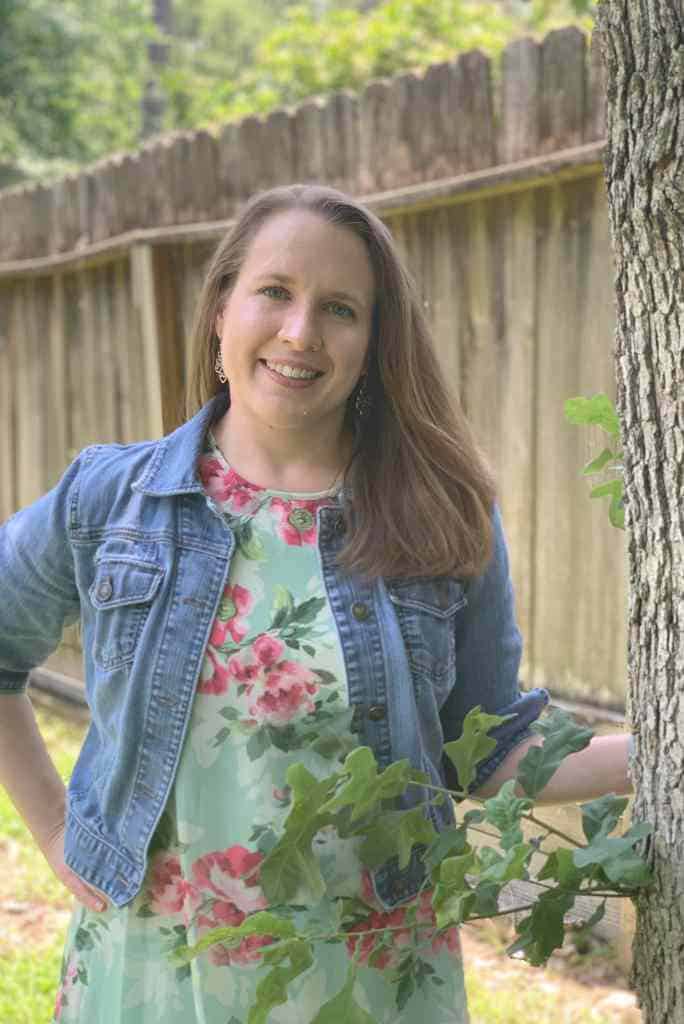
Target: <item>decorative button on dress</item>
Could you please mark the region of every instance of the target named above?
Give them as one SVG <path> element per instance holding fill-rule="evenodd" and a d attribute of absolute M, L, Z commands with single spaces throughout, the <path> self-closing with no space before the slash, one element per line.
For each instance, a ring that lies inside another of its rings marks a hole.
<path fill-rule="evenodd" d="M 185 967 L 177 967 L 168 956 L 176 947 L 193 943 L 215 926 L 240 924 L 246 916 L 268 906 L 259 882 L 259 866 L 288 813 L 290 797 L 285 779 L 288 766 L 300 761 L 317 777 L 327 776 L 358 742 L 351 729 L 344 663 L 318 560 L 316 510 L 337 500 L 331 495 L 276 492 L 255 486 L 230 469 L 209 430 L 198 470 L 206 493 L 226 517 L 237 541 L 229 576 L 205 652 L 192 713 L 171 795 L 153 838 L 145 881 L 136 899 L 126 907 L 97 914 L 79 906 L 72 915 L 53 1021 L 71 1024 L 246 1024 L 257 984 L 266 971 L 258 969 L 268 938 L 254 935 L 235 948 L 215 945 Z M 367 936 L 316 947 L 314 964 L 288 987 L 289 1001 L 269 1014 L 272 1024 L 307 1024 L 344 985 L 351 955 L 360 962 L 354 998 L 378 1024 L 466 1024 L 467 1015 L 458 932 L 455 928 L 438 938 L 423 929 L 418 946 L 404 925 L 411 919 L 426 924 L 434 922 L 429 891 L 388 913 L 376 901 L 367 871 L 357 856 L 354 841 L 343 841 L 323 831 L 314 842 L 328 896 L 350 896 L 365 904 L 351 928 Z"/>

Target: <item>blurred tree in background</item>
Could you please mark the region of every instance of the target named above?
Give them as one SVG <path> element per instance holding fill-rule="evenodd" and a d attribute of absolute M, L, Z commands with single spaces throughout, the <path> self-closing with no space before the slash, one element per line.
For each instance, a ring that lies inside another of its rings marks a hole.
<path fill-rule="evenodd" d="M 164 95 L 163 130 L 205 127 L 301 101 L 306 97 L 342 88 L 361 89 L 369 78 L 420 68 L 475 47 L 495 57 L 511 39 L 525 35 L 539 36 L 552 28 L 572 23 L 591 29 L 592 0 L 345 0 L 194 0 L 193 4 L 173 3 L 172 33 L 162 34 L 154 24 L 152 0 L 0 0 L 0 187 L 22 178 L 51 178 L 113 151 L 135 148 L 141 140 L 143 99 L 152 79 Z M 154 68 L 149 63 L 154 41 L 168 46 L 168 61 Z"/>

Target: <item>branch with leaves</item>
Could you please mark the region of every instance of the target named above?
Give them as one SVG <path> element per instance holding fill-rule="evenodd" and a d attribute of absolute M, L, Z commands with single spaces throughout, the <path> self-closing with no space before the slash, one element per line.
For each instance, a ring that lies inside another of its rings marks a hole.
<path fill-rule="evenodd" d="M 215 944 L 235 948 L 249 936 L 267 936 L 270 944 L 263 947 L 260 979 L 248 1024 L 266 1024 L 272 1009 L 288 1000 L 287 986 L 314 963 L 316 943 L 348 942 L 369 935 L 368 928 L 355 933 L 354 924 L 368 908 L 360 899 L 329 898 L 313 844 L 320 830 L 334 828 L 339 838 L 356 842 L 361 863 L 373 870 L 395 859 L 403 870 L 417 851 L 426 871 L 422 889 L 432 887 L 432 907 L 438 935 L 465 922 L 512 913 L 512 908 L 500 909 L 500 892 L 514 879 L 533 883 L 541 895 L 513 910 L 529 914 L 516 922 L 517 938 L 506 952 L 521 953 L 529 963 L 542 966 L 563 942 L 566 918 L 579 895 L 599 897 L 601 902 L 584 927 L 591 927 L 602 918 L 608 897 L 629 897 L 652 880 L 649 869 L 637 848 L 652 830 L 647 823 L 636 823 L 620 836 L 615 834 L 628 799 L 609 794 L 580 806 L 585 843 L 579 843 L 540 820 L 533 811 L 535 801 L 565 757 L 587 746 L 594 734 L 560 710 L 551 711 L 531 727 L 544 741 L 529 750 L 519 764 L 516 779 L 507 780 L 496 795 L 464 813 L 452 826 L 438 834 L 426 812 L 431 804 L 448 799 L 477 800 L 469 791 L 476 779 L 477 767 L 497 745 L 489 733 L 507 719 L 474 709 L 467 715 L 460 738 L 444 745 L 444 752 L 456 769 L 460 786 L 457 790 L 431 785 L 429 778 L 402 759 L 380 772 L 372 749 L 360 746 L 347 755 L 341 765 L 324 778 L 317 778 L 301 764 L 291 765 L 286 776 L 292 792 L 292 805 L 281 833 L 260 866 L 260 882 L 271 909 L 250 914 L 239 926 L 215 928 L 194 945 L 174 949 L 174 962 L 185 965 Z M 374 1024 L 353 997 L 361 942 L 358 941 L 343 988 L 318 1011 L 311 1024 L 336 1024 L 341 1018 L 360 1024 Z M 413 786 L 421 786 L 427 799 L 408 810 L 396 810 L 396 799 Z M 429 927 L 433 939 L 435 926 L 414 919 L 401 925 L 401 931 L 411 930 L 418 946 L 421 932 Z M 407 974 L 398 970 L 394 974 L 398 1007 L 406 1000 Z M 469 839 L 485 824 L 496 845 L 476 846 Z M 568 844 L 545 853 L 541 846 L 552 835 Z M 526 820 L 540 830 L 537 836 L 525 839 L 522 826 Z M 378 928 L 380 945 L 391 938 L 392 927 Z M 533 872 L 532 859 L 544 858 L 540 868 Z M 516 782 L 525 796 L 515 795 Z M 415 945 L 406 956 L 415 956 Z"/>
<path fill-rule="evenodd" d="M 592 488 L 590 498 L 610 497 L 609 514 L 611 525 L 624 530 L 623 458 L 620 443 L 620 428 L 617 413 L 613 403 L 606 395 L 601 393 L 589 398 L 579 397 L 568 399 L 565 404 L 565 416 L 568 421 L 577 425 L 598 426 L 611 437 L 611 446 L 606 448 L 583 468 L 583 475 L 590 476 L 600 473 L 611 474 L 610 478 Z M 612 474 L 618 474 L 616 478 Z"/>

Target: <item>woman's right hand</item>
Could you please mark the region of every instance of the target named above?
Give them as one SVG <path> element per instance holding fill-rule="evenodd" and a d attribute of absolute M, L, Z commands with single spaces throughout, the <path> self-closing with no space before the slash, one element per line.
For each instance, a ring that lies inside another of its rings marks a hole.
<path fill-rule="evenodd" d="M 107 909 L 108 905 L 107 897 L 96 889 L 86 883 L 65 864 L 64 857 L 64 842 L 65 828 L 63 823 L 55 828 L 42 843 L 41 850 L 51 869 L 56 876 L 81 904 L 93 911 L 101 912 Z"/>

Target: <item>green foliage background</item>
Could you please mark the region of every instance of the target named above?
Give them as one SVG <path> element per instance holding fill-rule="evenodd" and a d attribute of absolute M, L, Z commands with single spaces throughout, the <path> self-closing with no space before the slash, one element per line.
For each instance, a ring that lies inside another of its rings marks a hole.
<path fill-rule="evenodd" d="M 160 82 L 167 98 L 164 130 L 208 127 L 342 88 L 360 90 L 369 78 L 422 68 L 476 47 L 494 58 L 510 40 L 525 35 L 540 36 L 551 29 L 572 23 L 591 30 L 592 0 L 383 0 L 364 12 L 362 0 L 196 0 L 191 6 L 175 0 L 173 31 L 168 39 L 170 58 Z M 51 178 L 117 150 L 133 149 L 140 143 L 142 94 L 151 73 L 147 55 L 147 42 L 160 38 L 151 20 L 151 0 L 0 0 L 0 187 L 24 178 Z"/>

